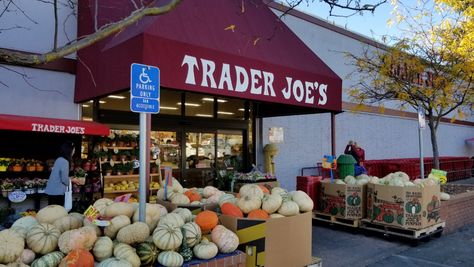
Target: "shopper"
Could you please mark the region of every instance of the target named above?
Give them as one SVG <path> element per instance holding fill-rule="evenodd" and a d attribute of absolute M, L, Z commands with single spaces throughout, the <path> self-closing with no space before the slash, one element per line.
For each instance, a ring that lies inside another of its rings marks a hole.
<path fill-rule="evenodd" d="M 74 183 L 78 183 L 77 179 L 73 177 L 69 177 L 70 163 L 73 155 L 75 151 L 74 143 L 70 142 L 66 142 L 61 145 L 60 149 L 59 156 L 54 163 L 45 191 L 48 196 L 48 205 L 56 204 L 57 205 L 63 206 L 65 201 L 65 193 L 70 183 L 70 181 Z"/>
<path fill-rule="evenodd" d="M 363 164 L 365 161 L 365 150 L 361 148 L 357 142 L 354 142 L 354 155 L 355 153 L 358 159 L 358 164 L 359 166 L 363 166 Z"/>
<path fill-rule="evenodd" d="M 358 166 L 359 162 L 359 158 L 355 150 L 356 150 L 355 143 L 354 141 L 350 140 L 348 144 L 347 144 L 345 149 L 344 154 L 351 155 L 353 156 L 357 163 Z"/>

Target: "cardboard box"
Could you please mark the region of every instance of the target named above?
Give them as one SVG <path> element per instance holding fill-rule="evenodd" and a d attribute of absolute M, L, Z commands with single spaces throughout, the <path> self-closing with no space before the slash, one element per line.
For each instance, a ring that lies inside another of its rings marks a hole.
<path fill-rule="evenodd" d="M 374 222 L 405 228 L 414 229 L 421 229 L 435 224 L 441 221 L 440 214 L 440 186 L 436 185 L 420 187 L 404 187 L 374 184 L 369 183 L 367 190 L 367 218 Z"/>
<path fill-rule="evenodd" d="M 216 203 L 209 204 L 193 205 L 179 205 L 172 203 L 168 201 L 157 199 L 156 203 L 162 205 L 170 212 L 176 209 L 177 208 L 186 208 L 190 210 L 195 215 L 204 210 L 207 210 L 216 211 L 218 204 Z"/>
<path fill-rule="evenodd" d="M 240 243 L 238 249 L 246 252 L 246 267 L 254 266 L 289 267 L 287 266 L 297 267 L 309 265 L 312 259 L 311 251 L 312 245 L 312 212 L 307 212 L 298 215 L 289 217 L 264 220 L 259 220 L 240 218 L 224 215 L 220 215 L 221 224 L 233 231 L 238 235 Z"/>
<path fill-rule="evenodd" d="M 367 185 L 351 185 L 331 183 L 332 182 L 326 180 L 321 182 L 321 191 L 320 200 L 318 206 L 318 210 L 323 213 L 334 216 L 347 219 L 360 219 L 365 217 L 366 207 L 366 191 Z"/>

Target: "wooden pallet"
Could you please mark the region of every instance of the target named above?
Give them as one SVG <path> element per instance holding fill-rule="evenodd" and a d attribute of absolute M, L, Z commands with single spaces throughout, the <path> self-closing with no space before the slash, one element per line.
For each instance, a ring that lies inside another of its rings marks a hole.
<path fill-rule="evenodd" d="M 366 230 L 380 232 L 386 235 L 392 235 L 399 236 L 411 239 L 420 239 L 431 236 L 436 235 L 441 235 L 441 234 L 445 227 L 445 222 L 441 222 L 431 226 L 421 229 L 410 229 L 393 226 L 370 221 L 369 219 L 362 219 L 360 227 L 361 228 Z"/>
<path fill-rule="evenodd" d="M 313 219 L 327 223 L 332 224 L 337 224 L 350 227 L 356 228 L 360 226 L 360 219 L 350 219 L 342 218 L 327 214 L 319 212 L 314 212 L 313 215 Z"/>
<path fill-rule="evenodd" d="M 305 267 L 322 267 L 322 262 L 321 258 L 315 257 L 313 255 L 312 260 L 312 262 L 308 265 Z"/>

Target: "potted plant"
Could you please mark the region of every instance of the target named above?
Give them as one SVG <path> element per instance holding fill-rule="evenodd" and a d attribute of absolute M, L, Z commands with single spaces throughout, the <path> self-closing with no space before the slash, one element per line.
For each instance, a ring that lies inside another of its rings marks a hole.
<path fill-rule="evenodd" d="M 4 172 L 8 170 L 7 169 L 10 164 L 10 159 L 6 158 L 0 158 L 0 172 Z"/>
<path fill-rule="evenodd" d="M 137 147 L 138 145 L 138 138 L 135 134 L 131 134 L 133 135 L 130 135 L 130 146 L 133 147 Z"/>
<path fill-rule="evenodd" d="M 37 192 L 40 193 L 44 193 L 44 190 L 46 186 L 48 179 L 45 179 L 35 178 L 34 181 L 37 188 Z"/>
<path fill-rule="evenodd" d="M 126 170 L 124 168 L 124 164 L 116 164 L 113 166 L 114 172 L 115 173 L 117 174 L 115 175 L 121 175 L 125 174 Z"/>
<path fill-rule="evenodd" d="M 2 193 L 2 194 L 4 197 L 8 197 L 8 193 L 14 189 L 15 187 L 11 180 L 7 178 L 8 179 L 3 180 L 0 187 L 1 187 Z"/>
<path fill-rule="evenodd" d="M 107 146 L 110 147 L 116 146 L 116 136 L 114 132 L 112 130 L 109 135 L 106 139 L 107 139 Z"/>
<path fill-rule="evenodd" d="M 102 169 L 106 176 L 108 176 L 112 175 L 113 170 L 112 169 L 112 165 L 111 167 L 110 163 L 105 163 L 103 164 L 102 165 Z"/>
<path fill-rule="evenodd" d="M 134 171 L 133 164 L 133 162 L 126 162 L 128 163 L 124 163 L 124 170 L 126 170 L 126 172 L 130 175 L 132 175 Z"/>
<path fill-rule="evenodd" d="M 91 167 L 91 161 L 86 159 L 87 160 L 83 160 L 82 165 L 82 169 L 83 167 L 84 171 L 90 171 Z"/>
<path fill-rule="evenodd" d="M 138 149 L 134 149 L 130 151 L 130 156 L 132 161 L 134 160 L 138 160 L 139 152 L 139 150 Z"/>
<path fill-rule="evenodd" d="M 36 186 L 34 180 L 26 180 L 24 184 L 24 190 L 26 194 L 33 194 L 35 192 L 35 188 Z"/>
<path fill-rule="evenodd" d="M 123 136 L 125 135 L 121 135 L 117 134 L 115 140 L 118 147 L 125 147 L 126 145 L 126 140 L 125 142 L 126 138 Z"/>
<path fill-rule="evenodd" d="M 151 162 L 150 165 L 150 173 L 158 173 L 158 167 L 156 163 L 155 162 Z"/>
<path fill-rule="evenodd" d="M 78 179 L 79 183 L 79 185 L 84 185 L 85 183 L 86 178 L 87 174 L 85 170 L 79 167 L 75 169 L 74 173 L 74 177 L 76 177 Z"/>
<path fill-rule="evenodd" d="M 106 162 L 108 158 L 108 153 L 105 151 L 101 149 L 102 150 L 97 151 L 95 154 L 96 157 L 102 162 Z"/>
<path fill-rule="evenodd" d="M 109 150 L 109 155 L 111 160 L 116 161 L 118 161 L 118 156 L 119 158 L 118 152 L 120 151 L 116 150 Z"/>
<path fill-rule="evenodd" d="M 124 150 L 123 150 L 119 152 L 120 158 L 121 161 L 123 162 L 128 160 L 131 154 L 130 155 L 130 151 Z"/>
<path fill-rule="evenodd" d="M 36 171 L 39 172 L 43 172 L 44 170 L 44 166 L 42 162 L 40 161 L 36 161 L 35 167 L 36 165 Z"/>
<path fill-rule="evenodd" d="M 30 159 L 32 160 L 27 160 L 26 163 L 26 171 L 31 172 L 37 171 L 36 170 L 36 160 Z"/>
<path fill-rule="evenodd" d="M 15 172 L 19 172 L 23 171 L 23 161 L 19 159 L 14 159 L 11 164 L 12 166 L 12 171 Z"/>

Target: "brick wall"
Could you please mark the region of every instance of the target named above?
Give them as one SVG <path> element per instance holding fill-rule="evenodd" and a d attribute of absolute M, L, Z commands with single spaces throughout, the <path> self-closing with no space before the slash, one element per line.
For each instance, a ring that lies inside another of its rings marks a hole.
<path fill-rule="evenodd" d="M 441 218 L 446 221 L 446 227 L 443 233 L 451 233 L 464 226 L 470 224 L 474 224 L 474 192 L 467 192 L 460 194 L 451 196 L 451 199 L 447 201 L 442 201 L 441 208 Z"/>

